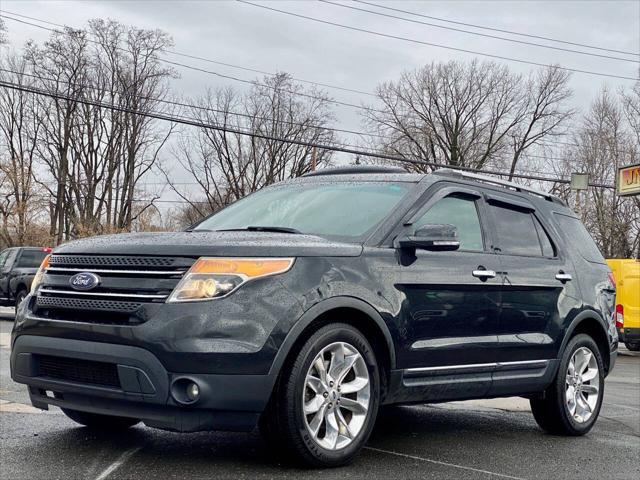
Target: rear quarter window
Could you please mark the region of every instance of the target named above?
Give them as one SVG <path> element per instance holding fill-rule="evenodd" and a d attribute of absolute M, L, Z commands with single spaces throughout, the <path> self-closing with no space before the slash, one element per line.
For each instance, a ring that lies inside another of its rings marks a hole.
<path fill-rule="evenodd" d="M 584 259 L 590 262 L 605 264 L 605 261 L 595 242 L 586 229 L 582 222 L 577 218 L 562 214 L 554 213 L 556 219 L 564 235 L 568 246 L 575 248 Z"/>

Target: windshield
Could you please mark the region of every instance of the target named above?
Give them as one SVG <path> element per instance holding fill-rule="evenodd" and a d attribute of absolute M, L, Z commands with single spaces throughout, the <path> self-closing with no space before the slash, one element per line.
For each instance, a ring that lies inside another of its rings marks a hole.
<path fill-rule="evenodd" d="M 349 240 L 357 240 L 365 238 L 394 208 L 401 200 L 410 188 L 411 184 L 403 183 L 381 182 L 315 183 L 287 184 L 263 189 L 234 203 L 200 223 L 193 230 L 216 230 L 245 229 L 249 227 L 279 227 L 303 233 Z"/>

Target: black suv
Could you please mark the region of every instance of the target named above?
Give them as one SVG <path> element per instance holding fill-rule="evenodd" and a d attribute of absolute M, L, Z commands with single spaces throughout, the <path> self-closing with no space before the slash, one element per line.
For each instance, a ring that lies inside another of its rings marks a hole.
<path fill-rule="evenodd" d="M 32 281 L 38 270 L 43 260 L 51 250 L 50 248 L 30 247 L 11 247 L 0 252 L 0 305 L 5 306 L 15 306 L 16 310 L 28 293 L 31 287 Z"/>
<path fill-rule="evenodd" d="M 578 436 L 591 430 L 602 405 L 604 381 L 616 360 L 615 293 L 609 269 L 578 217 L 557 197 L 491 178 L 444 170 L 426 176 L 378 167 L 356 167 L 317 172 L 269 187 L 238 201 L 184 232 L 127 234 L 78 240 L 59 247 L 43 263 L 31 294 L 19 309 L 12 337 L 11 373 L 14 380 L 26 384 L 35 407 L 59 406 L 73 420 L 88 427 L 127 428 L 142 420 L 148 426 L 177 431 L 222 430 L 250 431 L 257 426 L 278 450 L 311 466 L 335 466 L 350 461 L 368 439 L 380 405 L 434 402 L 519 395 L 529 398 L 535 419 L 545 431 Z"/>

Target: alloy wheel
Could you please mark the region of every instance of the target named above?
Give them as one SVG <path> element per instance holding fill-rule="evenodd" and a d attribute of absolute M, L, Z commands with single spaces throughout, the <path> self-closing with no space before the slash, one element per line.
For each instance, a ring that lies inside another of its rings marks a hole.
<path fill-rule="evenodd" d="M 565 402 L 569 413 L 574 420 L 578 423 L 585 423 L 590 419 L 596 408 L 600 393 L 600 381 L 598 364 L 595 356 L 589 348 L 585 347 L 580 347 L 573 354 L 569 362 L 566 374 L 565 395 Z"/>
<path fill-rule="evenodd" d="M 337 342 L 324 347 L 317 355 L 311 364 L 306 375 L 302 401 L 306 429 L 317 444 L 328 450 L 338 450 L 350 445 L 362 430 L 367 418 L 370 402 L 370 381 L 368 369 L 363 357 L 354 346 L 344 342 Z"/>

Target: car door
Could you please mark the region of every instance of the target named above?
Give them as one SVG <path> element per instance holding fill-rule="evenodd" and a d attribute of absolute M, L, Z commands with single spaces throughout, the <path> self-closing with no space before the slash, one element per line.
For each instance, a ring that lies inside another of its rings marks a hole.
<path fill-rule="evenodd" d="M 9 275 L 11 270 L 11 266 L 13 261 L 13 257 L 15 253 L 16 248 L 8 248 L 0 252 L 0 302 L 5 302 L 5 303 L 9 301 Z"/>
<path fill-rule="evenodd" d="M 498 335 L 497 361 L 500 366 L 494 377 L 493 393 L 500 394 L 528 385 L 534 389 L 536 382 L 545 383 L 547 374 L 551 372 L 550 367 L 555 358 L 562 331 L 562 320 L 577 302 L 576 282 L 572 282 L 573 268 L 571 262 L 562 255 L 557 247 L 558 243 L 550 236 L 551 229 L 542 216 L 531 203 L 519 197 L 492 194 L 486 198 L 493 223 L 494 250 L 499 258 L 502 281 L 502 296 Z"/>
<path fill-rule="evenodd" d="M 497 256 L 489 250 L 482 196 L 478 191 L 460 186 L 447 186 L 434 193 L 420 210 L 405 221 L 402 234 L 411 234 L 418 228 L 427 224 L 450 224 L 457 227 L 461 245 L 457 251 L 431 251 L 416 249 L 415 254 L 403 259 L 396 287 L 403 295 L 400 315 L 402 328 L 406 339 L 402 355 L 406 368 L 403 376 L 414 379 L 439 376 L 439 380 L 431 380 L 429 394 L 431 398 L 455 398 L 467 396 L 483 395 L 489 389 L 497 342 L 497 335 L 501 281 L 495 273 L 499 266 Z M 465 392 L 455 392 L 454 383 Z M 441 388 L 440 393 L 435 386 L 436 382 Z"/>

